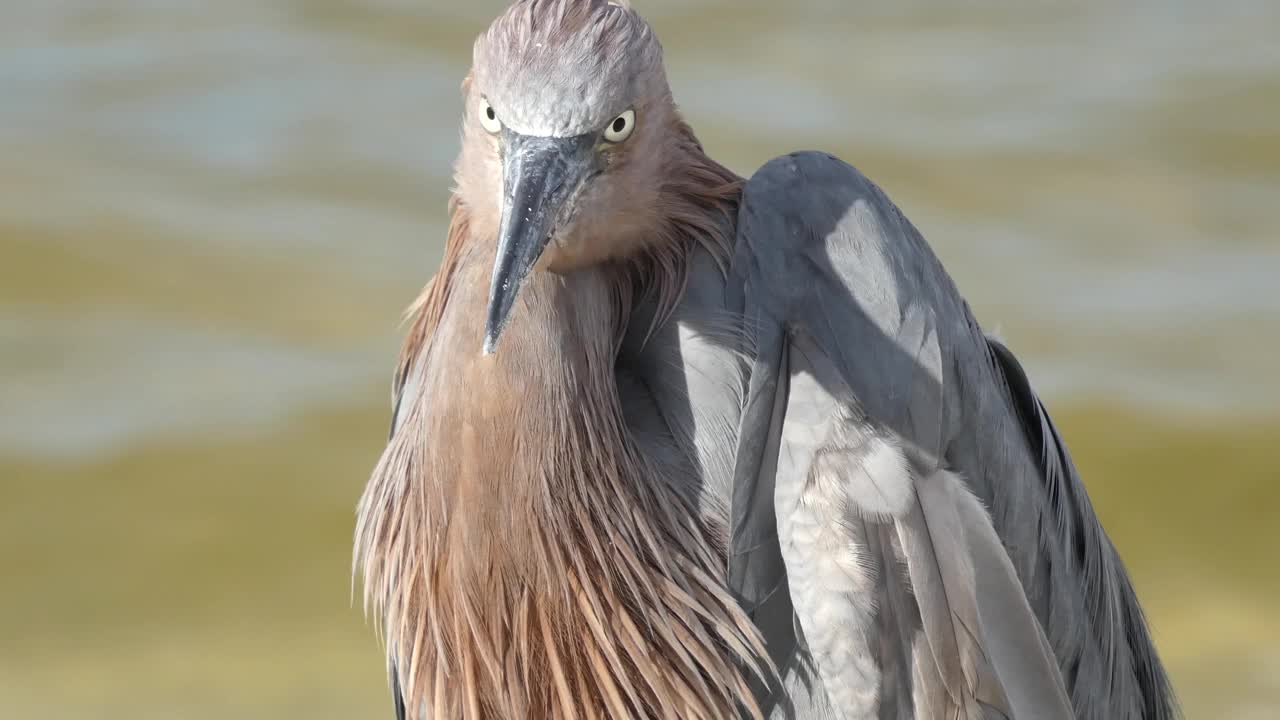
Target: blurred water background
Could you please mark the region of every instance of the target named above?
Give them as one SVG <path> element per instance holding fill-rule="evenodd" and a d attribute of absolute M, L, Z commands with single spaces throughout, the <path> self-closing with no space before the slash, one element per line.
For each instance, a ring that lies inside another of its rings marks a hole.
<path fill-rule="evenodd" d="M 0 718 L 389 718 L 379 645 L 350 600 L 348 565 L 354 503 L 384 441 L 399 315 L 438 263 L 460 107 L 458 89 L 474 37 L 503 6 L 496 0 L 4 0 L 0 26 Z M 1276 718 L 1280 704 L 1280 475 L 1275 456 L 1280 410 L 1280 3 L 1255 1 L 877 3 L 635 0 L 663 37 L 675 95 L 711 152 L 745 175 L 774 154 L 808 147 L 838 153 L 881 183 L 931 241 L 984 323 L 1019 351 L 1058 419 L 1109 531 L 1127 560 L 1190 718 Z"/>

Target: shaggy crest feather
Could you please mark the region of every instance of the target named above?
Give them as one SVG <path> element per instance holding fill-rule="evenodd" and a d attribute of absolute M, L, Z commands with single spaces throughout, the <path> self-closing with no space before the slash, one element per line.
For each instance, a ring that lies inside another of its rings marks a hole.
<path fill-rule="evenodd" d="M 503 483 L 531 483 L 528 516 L 513 522 L 527 532 L 528 563 L 502 557 L 510 548 L 484 550 L 457 545 L 450 513 L 475 510 L 455 507 L 449 479 L 432 471 L 450 463 L 434 455 L 445 451 L 428 441 L 427 408 L 442 411 L 440 398 L 401 399 L 413 403 L 394 434 L 361 502 L 357 545 L 369 612 L 384 620 L 387 647 L 409 708 L 430 702 L 436 717 L 594 717 L 720 718 L 733 714 L 739 700 L 758 718 L 739 663 L 764 675 L 764 650 L 754 627 L 723 588 L 723 528 L 705 526 L 675 491 L 657 480 L 628 446 L 606 358 L 596 356 L 575 369 L 574 380 L 613 404 L 598 404 L 573 395 L 553 400 L 559 415 L 521 414 L 523 422 L 547 421 L 555 441 L 537 448 L 520 442 L 533 431 L 515 424 L 513 472 Z M 436 308 L 429 301 L 419 313 L 421 333 L 431 343 L 424 326 Z"/>

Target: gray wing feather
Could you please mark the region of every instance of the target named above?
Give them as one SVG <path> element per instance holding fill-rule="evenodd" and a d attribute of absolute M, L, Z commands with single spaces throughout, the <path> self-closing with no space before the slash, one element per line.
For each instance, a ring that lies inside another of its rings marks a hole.
<path fill-rule="evenodd" d="M 954 504 L 965 532 L 975 585 L 981 598 L 975 608 L 986 654 L 1002 688 L 1008 691 L 1008 704 L 1014 717 L 1073 717 L 1070 701 L 1066 694 L 1051 647 L 1023 594 L 1022 589 L 1009 558 L 994 529 L 989 516 L 976 499 L 964 489 L 957 487 Z"/>
<path fill-rule="evenodd" d="M 406 368 L 403 373 L 397 373 L 392 384 L 392 417 L 389 430 L 389 437 L 394 436 L 403 419 L 407 415 L 416 399 L 421 381 L 421 362 L 419 361 Z"/>
<path fill-rule="evenodd" d="M 393 437 L 416 399 L 421 380 L 421 363 L 419 362 L 396 374 L 392 382 L 392 417 L 389 430 L 389 437 Z M 393 710 L 396 720 L 407 720 L 407 711 L 400 685 L 398 671 L 394 661 L 389 661 L 388 668 L 390 692 L 393 703 Z"/>
<path fill-rule="evenodd" d="M 951 478 L 945 473 L 915 480 L 915 501 L 904 516 L 896 520 L 896 531 L 905 556 L 913 590 L 919 606 L 925 637 L 950 703 L 957 707 L 966 707 L 968 696 L 975 696 L 979 685 L 977 666 L 982 660 L 977 613 L 977 591 L 973 578 L 973 570 L 965 543 L 965 531 L 954 503 Z"/>
<path fill-rule="evenodd" d="M 1042 402 L 1033 390 L 1020 364 L 1010 350 L 993 338 L 987 338 L 987 345 L 1041 470 L 1055 527 L 1059 536 L 1067 540 L 1071 551 L 1069 559 L 1085 589 L 1086 611 L 1105 642 L 1102 651 L 1107 667 L 1126 665 L 1132 668 L 1138 691 L 1129 698 L 1131 711 L 1151 720 L 1163 720 L 1177 717 L 1179 713 L 1167 674 L 1155 651 L 1144 615 L 1129 578 L 1114 548 L 1094 513 L 1082 480 L 1058 431 Z"/>
<path fill-rule="evenodd" d="M 734 300 L 760 336 L 746 399 L 731 518 L 730 581 L 751 600 L 787 587 L 800 630 L 788 639 L 810 653 L 830 696 L 858 683 L 874 685 L 882 718 L 916 716 L 896 707 L 908 681 L 915 712 L 985 713 L 985 717 L 1074 717 L 1130 716 L 1172 717 L 1173 702 L 1127 578 L 1091 509 L 1059 436 L 1007 350 L 990 345 L 926 242 L 881 191 L 853 168 L 825 154 L 800 153 L 773 160 L 752 177 L 744 191 L 732 271 L 743 296 Z M 854 570 L 826 583 L 813 553 L 852 555 Z M 894 591 L 898 559 L 905 565 L 916 608 L 901 608 L 903 593 Z M 813 513 L 830 499 L 828 485 L 841 487 L 842 515 L 834 520 Z M 872 656 L 877 672 L 860 674 L 850 646 Z M 833 551 L 823 523 L 837 528 L 846 549 Z M 872 607 L 846 608 L 840 601 L 859 592 Z M 822 407 L 832 408 L 824 422 L 811 416 Z M 844 634 L 860 636 L 848 642 L 829 641 Z"/>

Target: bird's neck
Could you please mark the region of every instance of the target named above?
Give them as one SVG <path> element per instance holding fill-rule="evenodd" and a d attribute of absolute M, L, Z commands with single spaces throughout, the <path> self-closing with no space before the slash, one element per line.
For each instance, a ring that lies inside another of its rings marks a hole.
<path fill-rule="evenodd" d="M 486 356 L 481 352 L 492 253 L 480 251 L 461 262 L 447 309 L 435 334 L 427 370 L 430 451 L 437 481 L 449 478 L 442 490 L 455 494 L 450 502 L 467 509 L 453 518 L 451 528 L 465 544 L 507 542 L 499 552 L 528 548 L 527 538 L 538 529 L 528 525 L 542 521 L 540 499 L 559 494 L 572 476 L 564 471 L 571 458 L 587 457 L 597 464 L 594 473 L 632 472 L 612 374 L 620 328 L 625 320 L 615 278 L 605 268 L 588 268 L 565 276 L 539 270 L 529 273 L 495 353 Z"/>
<path fill-rule="evenodd" d="M 741 671 L 766 655 L 753 625 L 723 588 L 723 528 L 708 526 L 637 453 L 625 426 L 613 374 L 618 340 L 630 306 L 628 288 L 635 269 L 598 267 L 563 276 L 535 270 L 527 280 L 495 354 L 484 356 L 481 350 L 492 250 L 478 242 L 447 258 L 418 314 L 433 321 L 414 331 L 423 340 L 406 371 L 419 380 L 362 501 L 356 546 L 370 604 L 385 623 L 388 650 L 409 706 L 435 705 L 431 717 L 729 717 L 740 703 L 752 705 Z"/>

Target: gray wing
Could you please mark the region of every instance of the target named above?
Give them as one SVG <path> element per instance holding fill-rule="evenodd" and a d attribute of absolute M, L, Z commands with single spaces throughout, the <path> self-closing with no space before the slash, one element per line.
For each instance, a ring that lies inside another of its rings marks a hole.
<path fill-rule="evenodd" d="M 827 717 L 1173 717 L 1170 691 L 1122 565 L 1099 524 L 1060 438 L 1011 353 L 986 338 L 929 247 L 881 190 L 851 167 L 827 154 L 803 153 L 775 159 L 760 170 L 745 187 L 727 302 L 742 309 L 755 338 L 755 356 L 744 405 L 732 498 L 730 583 L 765 630 L 775 659 L 785 669 L 801 658 L 826 691 Z M 779 595 L 791 605 L 794 624 L 778 623 Z"/>
<path fill-rule="evenodd" d="M 410 403 L 417 397 L 417 391 L 421 381 L 420 373 L 421 367 L 417 362 L 398 369 L 392 381 L 392 417 L 389 430 L 389 437 L 393 437 L 411 408 Z M 394 661 L 389 661 L 388 671 L 390 693 L 392 698 L 395 720 L 406 720 L 407 712 L 396 666 Z"/>

